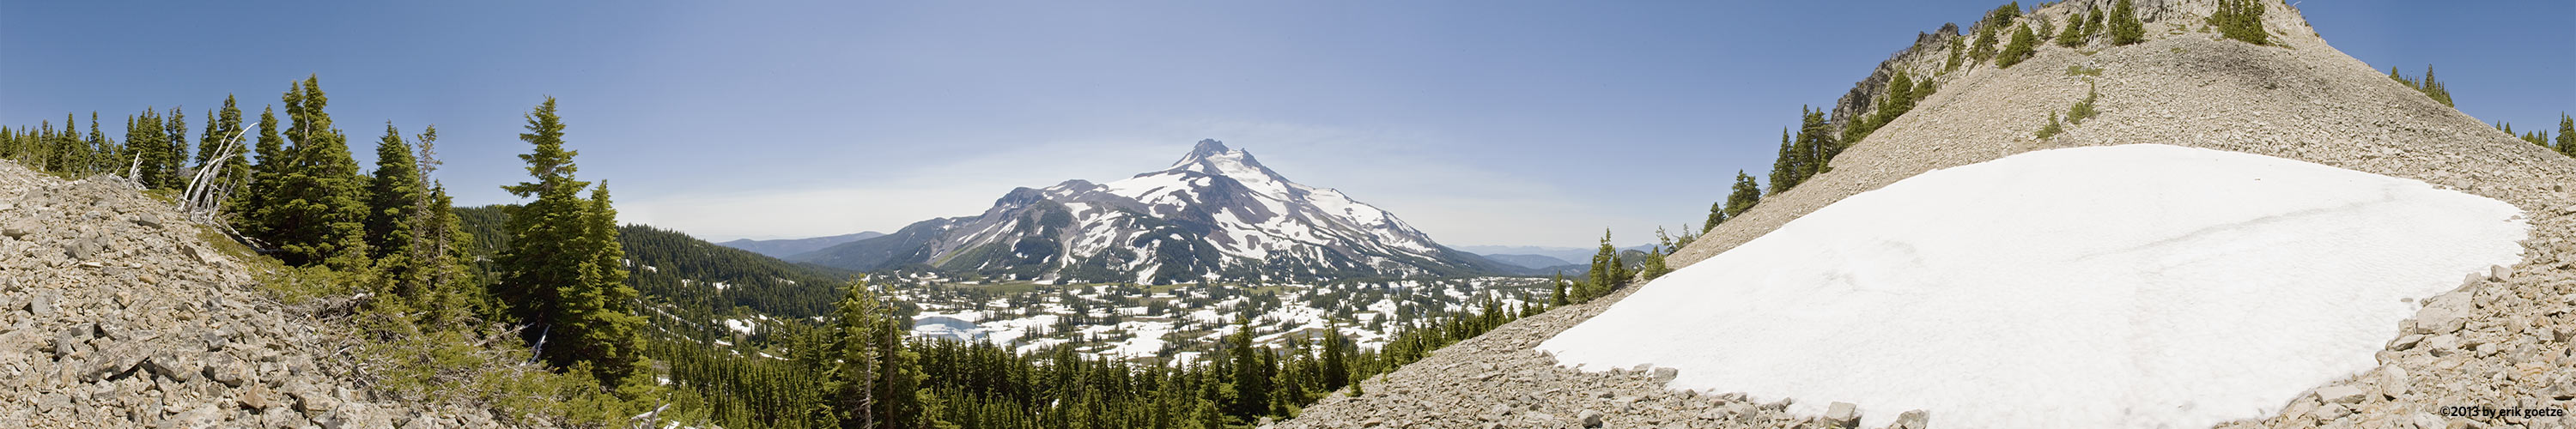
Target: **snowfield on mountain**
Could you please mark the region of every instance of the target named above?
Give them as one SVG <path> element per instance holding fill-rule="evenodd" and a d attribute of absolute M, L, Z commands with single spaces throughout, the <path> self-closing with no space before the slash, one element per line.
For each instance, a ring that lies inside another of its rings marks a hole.
<path fill-rule="evenodd" d="M 2197 427 L 2269 414 L 2309 387 L 2374 367 L 2388 327 L 2414 313 L 2409 297 L 2433 295 L 2457 285 L 2463 275 L 2517 262 L 2527 227 L 2511 204 L 2407 180 L 2262 155 L 2143 144 L 2039 151 L 1920 175 L 1839 201 L 1732 250 L 1658 279 L 1599 315 L 1539 345 L 1564 364 L 1593 369 L 1651 365 L 1680 369 L 1668 388 L 1741 391 L 1758 398 L 1831 398 L 1873 406 L 1861 425 L 1880 428 L 1906 409 L 1940 410 L 1945 425 L 1988 428 Z M 1796 403 L 1790 411 L 1824 414 L 1824 402 Z"/>

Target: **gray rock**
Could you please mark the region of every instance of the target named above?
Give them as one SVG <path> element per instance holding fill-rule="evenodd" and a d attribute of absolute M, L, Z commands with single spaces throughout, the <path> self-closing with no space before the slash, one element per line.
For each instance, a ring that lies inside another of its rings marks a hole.
<path fill-rule="evenodd" d="M 0 226 L 0 236 L 4 236 L 14 239 L 22 239 L 26 236 L 34 233 L 39 230 L 39 226 L 31 221 L 22 220 L 20 221 L 12 222 L 4 226 Z"/>
<path fill-rule="evenodd" d="M 1604 424 L 1603 420 L 1604 416 L 1601 412 L 1590 409 L 1585 409 L 1578 412 L 1577 417 L 1580 424 L 1584 427 L 1600 427 Z"/>
<path fill-rule="evenodd" d="M 1924 410 L 1911 410 L 1900 414 L 1892 426 L 1898 429 L 1924 429 L 1928 428 L 1928 412 Z"/>
<path fill-rule="evenodd" d="M 2410 380 L 2407 371 L 2402 367 L 2394 365 L 2382 366 L 2380 379 L 2377 384 L 2383 396 L 2392 399 L 2399 398 L 2408 392 Z"/>
<path fill-rule="evenodd" d="M 55 302 L 59 293 L 60 292 L 47 291 L 36 294 L 31 300 L 28 305 L 28 309 L 33 316 L 42 317 L 51 317 L 56 313 L 57 309 Z"/>
<path fill-rule="evenodd" d="M 2428 306 L 2419 310 L 2415 317 L 2415 333 L 2440 335 L 2455 332 L 2464 327 L 2467 319 L 2465 312 L 2453 308 L 2438 306 Z"/>
<path fill-rule="evenodd" d="M 2338 385 L 2320 388 L 2315 391 L 2316 396 L 2323 402 L 2331 404 L 2339 403 L 2344 404 L 2360 403 L 2364 398 L 2365 393 L 2361 388 L 2345 385 Z"/>
<path fill-rule="evenodd" d="M 2491 265 L 2488 271 L 2488 278 L 2497 281 L 2503 281 L 2512 279 L 2514 272 L 2513 268 L 2502 265 Z"/>
<path fill-rule="evenodd" d="M 1669 382 L 1678 376 L 1678 368 L 1660 367 L 1652 370 L 1650 378 L 1653 382 L 1660 383 Z"/>
<path fill-rule="evenodd" d="M 144 362 L 145 367 L 154 374 L 177 382 L 184 383 L 195 380 L 202 370 L 195 362 L 180 355 L 168 352 L 164 352 L 153 356 Z"/>
<path fill-rule="evenodd" d="M 1860 417 L 1855 404 L 1844 402 L 1834 402 L 1829 405 L 1823 418 L 1828 424 L 1838 427 L 1850 428 L 1856 426 Z"/>
<path fill-rule="evenodd" d="M 2352 410 L 2341 403 L 2330 403 L 2321 407 L 2316 411 L 2315 415 L 2323 420 L 2335 420 L 2352 414 Z"/>

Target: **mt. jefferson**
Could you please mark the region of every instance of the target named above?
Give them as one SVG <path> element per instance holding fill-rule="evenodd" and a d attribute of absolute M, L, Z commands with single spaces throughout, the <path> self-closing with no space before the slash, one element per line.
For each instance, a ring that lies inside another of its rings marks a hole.
<path fill-rule="evenodd" d="M 1052 282 L 1126 282 L 1164 284 L 1209 280 L 1256 281 L 1310 281 L 1352 278 L 1390 278 L 1525 273 L 1525 269 L 1442 246 L 1390 213 L 1332 190 L 1295 183 L 1257 162 L 1249 152 L 1204 139 L 1169 168 L 1103 184 L 1074 179 L 1042 189 L 1015 188 L 980 215 L 922 220 L 887 236 L 856 241 L 793 256 L 788 259 L 854 270 L 905 268 Z"/>

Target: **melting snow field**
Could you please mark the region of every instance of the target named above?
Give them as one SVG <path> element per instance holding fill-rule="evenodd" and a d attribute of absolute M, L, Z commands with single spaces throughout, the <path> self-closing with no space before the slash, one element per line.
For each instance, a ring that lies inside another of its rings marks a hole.
<path fill-rule="evenodd" d="M 1601 314 L 1539 345 L 1562 363 L 1595 370 L 1650 364 L 1681 369 L 1668 387 L 1797 399 L 1791 410 L 1820 415 L 1831 401 L 1856 403 L 1864 413 L 1863 427 L 1884 427 L 1901 411 L 1925 408 L 1939 426 L 1992 428 L 2205 427 L 2228 420 L 2269 415 L 2306 390 L 2376 366 L 2373 356 L 2417 307 L 2400 299 L 2427 297 L 2456 287 L 2465 273 L 2516 262 L 2528 228 L 2512 205 L 2408 180 L 2259 155 L 2162 145 L 2128 145 L 2037 151 L 1970 166 L 1932 171 L 1841 200 L 1717 256 L 1659 278 Z"/>

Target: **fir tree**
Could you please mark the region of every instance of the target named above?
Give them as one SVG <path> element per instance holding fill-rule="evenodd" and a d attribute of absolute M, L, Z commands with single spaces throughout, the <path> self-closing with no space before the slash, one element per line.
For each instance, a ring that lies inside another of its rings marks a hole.
<path fill-rule="evenodd" d="M 1830 171 L 1830 161 L 1840 153 L 1844 147 L 1836 141 L 1823 110 L 1809 108 L 1802 106 L 1802 120 L 1796 143 L 1799 149 L 1796 153 L 1802 157 L 1796 165 L 1799 169 L 1796 183 L 1801 183 L 1812 176 Z"/>
<path fill-rule="evenodd" d="M 209 190 L 219 196 L 239 196 L 243 185 L 249 182 L 252 171 L 247 146 L 237 146 L 232 157 L 221 160 L 211 159 L 226 145 L 242 131 L 242 116 L 232 95 L 228 95 L 221 110 L 209 113 L 205 132 L 200 137 L 199 147 L 194 162 L 200 169 L 219 163 L 221 171 L 212 177 L 213 182 L 207 184 Z"/>
<path fill-rule="evenodd" d="M 157 110 L 148 108 L 139 115 L 131 115 L 126 118 L 125 146 L 132 149 L 130 154 L 114 154 L 109 157 L 121 165 L 110 169 L 111 174 L 125 175 L 131 166 L 135 177 L 129 177 L 145 187 L 157 188 L 161 186 L 163 172 L 159 168 L 164 162 L 161 158 L 164 154 L 157 149 L 161 146 L 163 122 Z"/>
<path fill-rule="evenodd" d="M 2562 112 L 2562 118 L 2558 130 L 2558 135 L 2555 140 L 2557 152 L 2576 158 L 2576 117 L 2572 117 L 2566 113 Z"/>
<path fill-rule="evenodd" d="M 2267 45 L 2269 35 L 2264 30 L 2261 22 L 2265 7 L 2254 0 L 2219 0 L 2215 12 L 2205 20 L 2207 24 L 2218 28 L 2223 37 L 2257 45 Z"/>
<path fill-rule="evenodd" d="M 1254 330 L 1250 311 L 1238 311 L 1237 332 L 1227 338 L 1231 363 L 1233 387 L 1235 400 L 1230 413 L 1248 420 L 1256 416 L 1268 414 L 1270 410 L 1270 375 L 1264 372 L 1265 366 L 1261 362 L 1253 344 Z"/>
<path fill-rule="evenodd" d="M 327 96 L 318 88 L 318 77 L 309 77 L 306 81 L 296 84 L 282 97 L 291 125 L 283 132 L 292 145 L 288 150 L 292 162 L 282 166 L 279 183 L 270 205 L 261 209 L 271 212 L 269 228 L 281 253 L 281 260 L 294 266 L 328 262 L 335 268 L 355 268 L 365 263 L 366 182 L 345 143 L 345 136 L 333 126 L 326 110 Z"/>
<path fill-rule="evenodd" d="M 2010 42 L 1998 56 L 1997 65 L 2002 68 L 2008 68 L 2032 57 L 2036 54 L 2037 37 L 2031 28 L 2026 25 L 2016 25 Z"/>
<path fill-rule="evenodd" d="M 1731 194 L 1726 202 L 1725 217 L 1733 220 L 1759 203 L 1762 196 L 1760 188 L 1752 177 L 1740 170 L 1733 185 Z"/>
<path fill-rule="evenodd" d="M 2113 44 L 2117 46 L 2125 46 L 2144 42 L 2145 31 L 2142 24 L 2136 16 L 2132 5 L 2131 0 L 2119 0 L 2115 3 L 2108 22 Z"/>
<path fill-rule="evenodd" d="M 2070 22 L 2056 36 L 2054 42 L 2060 46 L 2071 48 L 2081 46 L 2086 36 L 2085 31 L 2085 23 L 2089 20 L 2090 12 L 2070 16 Z"/>
<path fill-rule="evenodd" d="M 1550 299 L 1551 306 L 1565 306 L 1573 303 L 1568 295 L 1568 285 L 1563 276 L 1562 272 L 1558 272 L 1551 282 L 1553 288 L 1553 292 Z"/>
<path fill-rule="evenodd" d="M 151 150 L 159 153 L 155 158 L 159 161 L 157 165 L 146 167 L 158 170 L 156 187 L 166 189 L 180 189 L 187 186 L 186 164 L 189 159 L 188 142 L 188 126 L 182 109 L 175 107 L 169 110 L 168 117 L 164 120 L 162 130 L 166 135 Z"/>
<path fill-rule="evenodd" d="M 421 298 L 421 261 L 415 249 L 423 216 L 423 183 L 412 155 L 412 146 L 403 139 L 398 130 L 388 121 L 385 132 L 376 149 L 376 166 L 370 181 L 368 213 L 365 224 L 370 257 L 378 259 L 394 295 L 407 299 Z"/>
<path fill-rule="evenodd" d="M 838 339 L 830 349 L 831 359 L 824 362 L 823 396 L 831 409 L 830 416 L 846 428 L 872 428 L 877 419 L 875 414 L 880 373 L 874 367 L 888 351 L 880 349 L 874 340 L 883 326 L 887 310 L 862 281 L 851 283 L 845 296 L 839 303 L 834 326 Z"/>
<path fill-rule="evenodd" d="M 278 222 L 275 211 L 269 208 L 278 203 L 276 199 L 290 159 L 283 142 L 273 108 L 263 108 L 253 152 L 257 157 L 257 163 L 252 166 L 243 191 L 234 195 L 234 212 L 243 214 L 245 220 L 236 227 L 245 235 L 274 244 Z"/>
<path fill-rule="evenodd" d="M 1725 201 L 1719 201 L 1713 202 L 1706 220 L 1703 227 L 1703 233 L 1713 228 L 1718 224 L 1723 222 L 1728 218 L 1724 208 L 1726 203 Z M 1743 174 L 1740 169 L 1739 174 Z"/>
<path fill-rule="evenodd" d="M 1800 179 L 1798 162 L 1803 158 L 1796 152 L 1797 148 L 1792 142 L 1790 133 L 1784 128 L 1775 163 L 1770 173 L 1772 186 L 1770 193 L 1777 194 L 1786 191 L 1795 186 Z"/>
<path fill-rule="evenodd" d="M 629 276 L 607 184 L 603 181 L 593 188 L 582 215 L 584 230 L 580 244 L 589 258 L 581 263 L 582 281 L 557 293 L 567 300 L 557 304 L 565 310 L 563 321 L 573 358 L 588 364 L 598 373 L 594 375 L 606 385 L 616 385 L 649 368 L 643 368 L 640 333 L 646 319 L 637 314 L 638 292 L 626 284 Z"/>
<path fill-rule="evenodd" d="M 82 175 L 104 173 L 123 176 L 129 163 L 122 153 L 116 141 L 109 139 L 101 130 L 98 113 L 93 111 L 87 140 L 81 144 L 86 148 L 82 151 L 84 164 L 80 170 Z"/>

